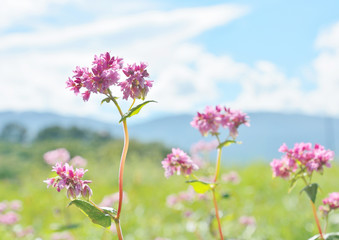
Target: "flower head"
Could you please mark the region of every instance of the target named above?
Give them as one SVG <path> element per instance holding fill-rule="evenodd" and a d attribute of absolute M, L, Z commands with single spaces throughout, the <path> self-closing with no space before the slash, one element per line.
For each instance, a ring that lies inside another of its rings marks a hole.
<path fill-rule="evenodd" d="M 247 115 L 238 110 L 232 110 L 228 108 L 219 106 L 212 107 L 208 105 L 203 113 L 198 112 L 191 123 L 191 126 L 198 129 L 203 136 L 207 136 L 210 132 L 211 135 L 218 135 L 220 127 L 227 128 L 229 129 L 230 136 L 234 139 L 238 136 L 238 130 L 239 126 L 243 124 L 249 127 L 249 121 Z"/>
<path fill-rule="evenodd" d="M 119 83 L 120 88 L 121 86 L 121 90 L 123 93 L 123 99 L 127 100 L 129 97 L 133 99 L 140 99 L 144 100 L 146 96 L 149 91 L 149 88 L 152 87 L 152 82 L 154 81 L 144 79 L 150 76 L 149 75 L 146 69 L 147 65 L 144 63 L 140 63 L 139 65 L 135 64 L 129 65 L 123 69 L 123 73 L 126 75 L 127 79 L 124 81 Z"/>
<path fill-rule="evenodd" d="M 165 170 L 165 175 L 167 178 L 174 174 L 175 173 L 178 175 L 190 175 L 194 170 L 198 170 L 198 167 L 185 152 L 178 148 L 177 149 L 173 148 L 171 154 L 168 154 L 166 158 L 162 161 L 162 165 Z"/>
<path fill-rule="evenodd" d="M 329 210 L 334 210 L 338 208 L 339 208 L 339 192 L 332 192 L 334 193 L 330 193 L 328 198 L 323 199 L 323 201 L 322 201 L 324 205 L 326 205 L 331 209 Z"/>
<path fill-rule="evenodd" d="M 79 94 L 81 89 L 84 88 L 85 90 L 81 93 L 84 101 L 88 101 L 91 93 L 107 93 L 108 88 L 113 85 L 117 84 L 120 78 L 120 74 L 118 72 L 123 66 L 123 59 L 118 57 L 111 57 L 107 51 L 105 54 L 101 54 L 98 56 L 95 55 L 93 63 L 91 70 L 85 67 L 79 67 L 78 65 L 74 71 L 73 77 L 68 79 L 66 83 L 67 87 L 71 89 L 76 95 Z"/>
<path fill-rule="evenodd" d="M 69 161 L 70 157 L 70 153 L 64 148 L 61 148 L 57 149 L 47 152 L 43 155 L 43 157 L 46 163 L 50 165 L 54 165 L 58 162 L 65 163 Z"/>
<path fill-rule="evenodd" d="M 59 193 L 63 188 L 67 189 L 67 197 L 71 199 L 75 199 L 81 195 L 87 199 L 92 195 L 92 191 L 88 185 L 92 181 L 86 180 L 82 180 L 83 176 L 87 170 L 81 168 L 74 170 L 72 166 L 67 163 L 64 164 L 60 163 L 56 163 L 52 170 L 56 172 L 58 176 L 54 177 L 55 178 L 50 178 L 44 181 L 47 185 L 47 187 L 51 186 L 56 188 Z"/>
<path fill-rule="evenodd" d="M 289 178 L 290 174 L 296 171 L 300 167 L 305 168 L 310 175 L 314 171 L 322 172 L 324 167 L 331 167 L 330 161 L 332 161 L 334 157 L 334 152 L 330 150 L 327 150 L 322 146 L 316 143 L 313 148 L 311 143 L 302 143 L 296 143 L 292 149 L 288 149 L 287 145 L 285 143 L 279 148 L 279 152 L 285 153 L 281 159 L 275 159 L 271 162 L 271 166 L 273 171 L 273 176 L 276 177 Z"/>

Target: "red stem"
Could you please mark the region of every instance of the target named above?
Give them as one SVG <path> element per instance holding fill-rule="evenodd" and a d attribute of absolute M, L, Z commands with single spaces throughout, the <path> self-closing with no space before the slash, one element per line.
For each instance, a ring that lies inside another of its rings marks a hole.
<path fill-rule="evenodd" d="M 119 202 L 117 214 L 116 218 L 119 220 L 120 218 L 121 211 L 122 207 L 123 195 L 123 175 L 125 163 L 126 158 L 129 144 L 129 139 L 127 125 L 126 120 L 123 120 L 124 138 L 124 145 L 120 163 L 119 176 Z"/>
<path fill-rule="evenodd" d="M 215 211 L 216 217 L 217 219 L 219 232 L 221 240 L 224 240 L 223 234 L 222 232 L 220 219 L 219 214 L 217 203 L 215 194 L 215 190 L 213 189 L 212 191 L 213 195 L 213 199 Z"/>
<path fill-rule="evenodd" d="M 319 233 L 321 239 L 324 240 L 324 238 L 320 224 L 319 220 L 317 215 L 316 208 L 313 202 L 310 200 L 314 216 L 316 223 Z"/>

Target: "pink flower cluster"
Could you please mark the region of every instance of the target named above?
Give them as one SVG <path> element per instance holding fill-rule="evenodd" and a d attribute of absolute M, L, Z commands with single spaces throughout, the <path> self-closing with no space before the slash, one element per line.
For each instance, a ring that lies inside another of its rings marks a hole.
<path fill-rule="evenodd" d="M 223 174 L 221 177 L 223 182 L 228 183 L 239 184 L 241 180 L 240 176 L 239 175 L 236 171 L 232 171 L 226 174 Z"/>
<path fill-rule="evenodd" d="M 73 166 L 81 167 L 85 167 L 87 164 L 87 160 L 79 156 L 76 156 L 71 159 L 70 154 L 68 150 L 64 148 L 60 148 L 58 149 L 53 150 L 46 152 L 43 156 L 43 157 L 46 163 L 50 165 L 54 165 L 57 163 L 69 163 Z"/>
<path fill-rule="evenodd" d="M 165 175 L 167 178 L 171 176 L 175 173 L 177 173 L 177 175 L 182 175 L 180 174 L 186 175 L 190 175 L 194 170 L 198 170 L 198 167 L 192 160 L 185 152 L 178 148 L 177 149 L 173 148 L 172 149 L 172 153 L 167 155 L 167 157 L 162 161 L 162 165 L 165 170 Z"/>
<path fill-rule="evenodd" d="M 291 173 L 296 172 L 298 168 L 306 169 L 308 173 L 312 173 L 314 171 L 322 172 L 324 166 L 331 167 L 330 161 L 332 161 L 334 157 L 334 152 L 330 150 L 327 150 L 322 146 L 316 143 L 313 149 L 311 143 L 305 143 L 301 142 L 295 144 L 293 149 L 289 149 L 285 143 L 279 148 L 279 152 L 285 153 L 281 159 L 274 159 L 271 163 L 274 178 L 275 177 L 281 177 L 286 179 L 290 177 Z"/>
<path fill-rule="evenodd" d="M 67 163 L 63 164 L 57 162 L 52 171 L 56 172 L 58 176 L 53 178 L 50 178 L 44 181 L 47 185 L 47 187 L 51 186 L 56 188 L 59 193 L 61 189 L 66 188 L 67 190 L 67 197 L 71 199 L 75 199 L 81 195 L 86 199 L 89 199 L 92 195 L 92 191 L 88 184 L 92 182 L 89 180 L 81 180 L 83 176 L 87 170 L 82 169 L 82 168 L 74 170 L 72 166 Z"/>
<path fill-rule="evenodd" d="M 212 107 L 208 105 L 203 113 L 198 112 L 191 123 L 191 126 L 198 129 L 203 136 L 207 136 L 209 133 L 213 135 L 218 135 L 220 127 L 228 128 L 231 136 L 234 140 L 238 135 L 238 127 L 243 124 L 249 127 L 249 120 L 246 114 L 238 110 L 232 110 L 228 108 L 219 106 Z"/>
<path fill-rule="evenodd" d="M 178 208 L 179 205 L 184 202 L 192 202 L 196 200 L 204 200 L 208 197 L 205 195 L 196 193 L 192 187 L 191 187 L 186 190 L 188 191 L 184 191 L 177 193 L 179 194 L 172 194 L 167 197 L 166 202 L 168 207 L 174 208 Z"/>
<path fill-rule="evenodd" d="M 241 216 L 239 219 L 239 223 L 245 226 L 255 226 L 256 224 L 256 219 L 252 216 Z"/>
<path fill-rule="evenodd" d="M 114 204 L 119 201 L 119 192 L 117 192 L 110 195 L 104 196 L 103 200 L 102 201 L 99 205 L 101 207 L 113 207 Z M 123 192 L 123 203 L 127 203 L 128 202 L 128 198 L 126 192 Z"/>
<path fill-rule="evenodd" d="M 123 93 L 123 98 L 127 100 L 129 97 L 133 98 L 144 99 L 148 92 L 150 87 L 152 87 L 152 81 L 144 79 L 149 76 L 149 75 L 146 69 L 147 66 L 144 62 L 139 65 L 133 64 L 123 68 L 123 59 L 118 57 L 111 57 L 107 51 L 105 54 L 100 54 L 100 56 L 95 56 L 91 70 L 85 67 L 79 67 L 78 65 L 74 71 L 74 76 L 66 82 L 68 88 L 70 88 L 75 94 L 79 94 L 81 89 L 86 89 L 81 93 L 84 101 L 88 101 L 91 93 L 98 93 L 107 94 L 110 86 L 115 85 L 120 86 Z M 120 69 L 128 77 L 126 81 L 120 82 Z"/>
<path fill-rule="evenodd" d="M 21 210 L 22 206 L 22 205 L 21 201 L 17 200 L 15 200 L 11 202 L 4 201 L 0 202 L 0 225 L 11 225 L 16 224 L 19 220 L 19 215 L 15 212 Z"/>
<path fill-rule="evenodd" d="M 140 63 L 140 65 L 132 64 L 134 65 L 129 65 L 123 69 L 123 71 L 127 78 L 126 80 L 119 83 L 120 88 L 121 86 L 121 90 L 123 93 L 123 99 L 127 100 L 130 96 L 133 99 L 140 99 L 144 100 L 146 96 L 149 91 L 149 88 L 152 87 L 152 82 L 153 81 L 144 79 L 150 76 L 149 75 L 146 69 L 147 65 L 144 63 Z"/>
<path fill-rule="evenodd" d="M 323 201 L 322 201 L 325 206 L 322 207 L 325 208 L 326 208 L 327 205 L 328 211 L 337 209 L 338 207 L 339 209 L 339 192 L 332 192 L 334 193 L 330 193 L 328 198 L 323 199 Z"/>

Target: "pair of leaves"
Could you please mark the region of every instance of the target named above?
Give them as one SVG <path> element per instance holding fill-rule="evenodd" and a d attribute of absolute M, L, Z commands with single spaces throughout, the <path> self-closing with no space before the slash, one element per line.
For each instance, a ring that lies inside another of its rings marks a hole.
<path fill-rule="evenodd" d="M 186 183 L 190 184 L 194 189 L 196 193 L 202 194 L 208 191 L 209 190 L 213 190 L 211 189 L 215 188 L 215 184 L 213 183 L 209 183 L 198 180 L 188 180 L 190 181 L 186 181 Z"/>
<path fill-rule="evenodd" d="M 105 228 L 110 227 L 111 225 L 112 218 L 115 218 L 117 212 L 115 209 L 107 207 L 103 207 L 99 209 L 91 203 L 86 201 L 77 199 L 70 202 L 68 206 L 74 205 L 80 209 L 87 217 L 89 217 L 94 224 L 97 224 Z"/>

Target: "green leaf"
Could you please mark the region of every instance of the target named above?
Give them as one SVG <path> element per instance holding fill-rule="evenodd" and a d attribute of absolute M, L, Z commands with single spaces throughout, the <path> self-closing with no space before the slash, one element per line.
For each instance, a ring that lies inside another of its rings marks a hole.
<path fill-rule="evenodd" d="M 103 102 L 109 103 L 111 99 L 108 97 L 104 99 L 101 101 L 101 104 L 105 103 Z"/>
<path fill-rule="evenodd" d="M 227 199 L 231 197 L 232 196 L 228 193 L 223 193 L 222 196 L 223 199 Z"/>
<path fill-rule="evenodd" d="M 339 235 L 337 232 L 337 235 L 331 235 L 326 238 L 326 240 L 338 240 L 339 239 Z"/>
<path fill-rule="evenodd" d="M 240 144 L 243 142 L 239 142 L 238 140 L 238 142 L 234 140 L 227 140 L 219 144 L 217 148 L 227 147 L 228 146 L 234 143 Z"/>
<path fill-rule="evenodd" d="M 150 101 L 146 101 L 129 110 L 128 112 L 123 115 L 119 122 L 120 123 L 124 120 L 130 117 L 139 113 L 142 108 L 143 107 L 147 104 L 151 102 L 157 102 L 153 100 L 148 100 Z"/>
<path fill-rule="evenodd" d="M 104 212 L 104 213 L 108 214 L 112 217 L 115 218 L 117 214 L 117 210 L 113 209 L 115 208 L 107 207 L 100 207 Z"/>
<path fill-rule="evenodd" d="M 90 218 L 92 222 L 106 228 L 111 226 L 111 219 L 110 214 L 106 213 L 105 210 L 100 210 L 92 204 L 89 202 L 82 200 L 74 200 L 70 202 L 68 206 L 75 204 L 79 209 L 81 209 L 84 214 Z"/>
<path fill-rule="evenodd" d="M 308 194 L 307 195 L 312 202 L 315 203 L 317 193 L 318 185 L 317 183 L 313 183 L 309 185 L 302 189 L 300 193 L 304 191 Z"/>
<path fill-rule="evenodd" d="M 213 189 L 214 188 L 214 184 L 208 183 L 202 181 L 196 180 L 190 180 L 185 182 L 189 184 L 194 187 L 195 192 L 200 193 L 198 194 L 202 194 L 209 190 Z"/>

